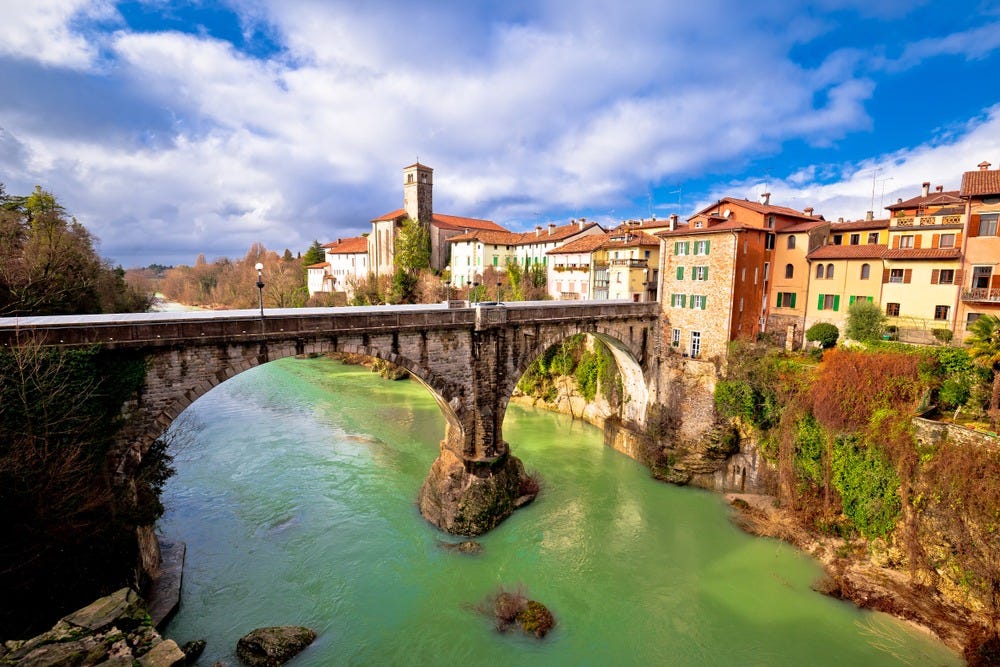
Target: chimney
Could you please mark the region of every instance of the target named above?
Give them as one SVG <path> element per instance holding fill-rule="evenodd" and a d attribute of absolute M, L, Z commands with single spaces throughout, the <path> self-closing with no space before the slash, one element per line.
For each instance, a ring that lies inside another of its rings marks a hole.
<path fill-rule="evenodd" d="M 929 192 L 930 182 L 923 182 L 922 185 L 922 196 L 926 198 L 929 194 Z"/>
<path fill-rule="evenodd" d="M 869 210 L 870 211 L 866 211 L 866 215 L 865 220 L 868 221 L 872 221 L 874 220 L 874 216 L 873 211 Z"/>
<path fill-rule="evenodd" d="M 536 225 L 535 230 L 536 237 L 539 237 L 541 234 L 542 227 L 540 225 Z"/>
<path fill-rule="evenodd" d="M 935 187 L 935 191 L 939 193 L 941 193 L 943 190 L 943 185 L 939 185 Z"/>
<path fill-rule="evenodd" d="M 761 203 L 764 205 L 769 205 L 770 203 L 770 199 L 771 193 L 769 192 L 765 192 L 760 195 L 761 199 Z"/>
<path fill-rule="evenodd" d="M 807 216 L 812 216 L 814 211 L 814 207 L 806 207 L 804 210 L 804 214 Z"/>
<path fill-rule="evenodd" d="M 838 223 L 842 223 L 844 222 L 844 218 L 843 217 L 839 217 L 837 221 Z"/>
<path fill-rule="evenodd" d="M 980 171 L 985 171 L 989 169 L 991 165 L 988 161 L 984 161 L 977 165 Z"/>
<path fill-rule="evenodd" d="M 897 199 L 897 204 L 901 204 L 903 200 L 902 199 L 901 197 Z"/>
<path fill-rule="evenodd" d="M 580 220 L 576 221 L 577 223 L 578 228 L 581 232 L 585 227 L 585 219 L 581 218 Z"/>
<path fill-rule="evenodd" d="M 676 230 L 679 215 L 675 213 L 670 215 L 669 220 L 669 230 L 672 231 Z"/>
<path fill-rule="evenodd" d="M 553 232 L 556 227 L 555 223 L 549 223 L 548 226 L 548 235 L 552 235 Z"/>

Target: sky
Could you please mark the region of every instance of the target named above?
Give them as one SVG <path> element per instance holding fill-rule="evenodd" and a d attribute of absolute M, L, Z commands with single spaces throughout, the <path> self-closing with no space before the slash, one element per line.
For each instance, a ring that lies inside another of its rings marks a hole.
<path fill-rule="evenodd" d="M 402 207 L 402 168 L 418 161 L 433 168 L 435 212 L 490 219 L 516 232 L 582 217 L 610 226 L 626 218 L 688 216 L 723 196 L 755 198 L 767 190 L 774 205 L 814 209 L 829 220 L 884 216 L 883 205 L 918 195 L 923 181 L 957 190 L 963 173 L 985 160 L 1000 167 L 1000 0 L 521 0 L 493 1 L 181 0 L 0 0 L 0 180 L 8 194 L 26 194 L 40 184 L 99 239 L 99 254 L 122 266 L 193 264 L 197 256 L 238 258 L 256 241 L 281 253 L 370 231 L 370 219 Z"/>

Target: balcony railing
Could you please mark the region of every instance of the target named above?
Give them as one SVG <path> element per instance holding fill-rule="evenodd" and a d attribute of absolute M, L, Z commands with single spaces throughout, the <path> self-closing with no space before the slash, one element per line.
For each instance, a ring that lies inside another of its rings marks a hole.
<path fill-rule="evenodd" d="M 611 259 L 610 262 L 612 266 L 625 266 L 631 268 L 646 268 L 648 265 L 647 260 L 643 259 Z"/>
<path fill-rule="evenodd" d="M 962 225 L 964 215 L 946 215 L 942 216 L 932 215 L 917 216 L 919 217 L 909 216 L 896 217 L 891 219 L 891 225 L 897 227 L 929 226 L 944 225 Z"/>
<path fill-rule="evenodd" d="M 1000 288 L 976 288 L 962 291 L 962 300 L 970 302 L 1000 302 Z"/>

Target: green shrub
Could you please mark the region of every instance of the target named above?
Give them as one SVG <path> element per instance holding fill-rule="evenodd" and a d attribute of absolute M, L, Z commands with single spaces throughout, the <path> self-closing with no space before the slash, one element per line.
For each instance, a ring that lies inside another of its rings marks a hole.
<path fill-rule="evenodd" d="M 888 462 L 879 448 L 863 446 L 856 438 L 839 438 L 834 447 L 832 464 L 833 484 L 842 498 L 843 512 L 866 539 L 885 537 L 893 530 L 901 511 L 901 502 L 897 491 L 900 483 L 894 467 Z"/>
<path fill-rule="evenodd" d="M 849 306 L 845 335 L 854 340 L 866 342 L 876 341 L 882 338 L 886 317 L 879 306 L 866 300 L 857 300 Z"/>
<path fill-rule="evenodd" d="M 806 332 L 806 340 L 812 342 L 818 342 L 823 349 L 828 349 L 835 346 L 839 337 L 839 331 L 835 325 L 828 323 L 817 323 L 810 327 Z"/>
<path fill-rule="evenodd" d="M 932 334 L 936 340 L 942 343 L 949 343 L 953 338 L 953 333 L 950 329 L 942 328 L 936 328 L 932 330 Z"/>

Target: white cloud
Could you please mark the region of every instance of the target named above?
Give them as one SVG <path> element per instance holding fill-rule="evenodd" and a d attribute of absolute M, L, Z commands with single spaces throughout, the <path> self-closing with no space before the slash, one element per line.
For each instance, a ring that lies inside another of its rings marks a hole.
<path fill-rule="evenodd" d="M 0 53 L 18 58 L 37 61 L 45 65 L 87 70 L 98 56 L 98 48 L 84 36 L 74 31 L 71 24 L 75 21 L 92 20 L 115 20 L 118 14 L 110 0 L 32 0 L 26 3 L 15 0 L 0 0 Z"/>

